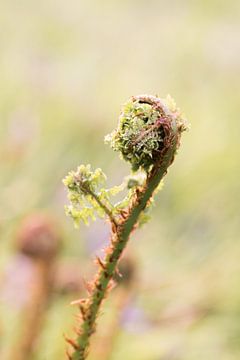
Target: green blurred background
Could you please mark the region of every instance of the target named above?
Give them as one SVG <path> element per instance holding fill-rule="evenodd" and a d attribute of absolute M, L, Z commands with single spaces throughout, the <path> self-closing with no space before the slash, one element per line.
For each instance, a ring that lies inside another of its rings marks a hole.
<path fill-rule="evenodd" d="M 108 234 L 106 227 L 99 222 L 87 228 L 74 229 L 71 220 L 65 217 L 64 205 L 67 201 L 62 179 L 68 172 L 84 162 L 101 167 L 107 174 L 110 185 L 119 184 L 130 169 L 103 142 L 104 135 L 116 126 L 120 106 L 132 95 L 147 93 L 164 97 L 171 94 L 191 124 L 191 130 L 183 135 L 181 148 L 153 210 L 151 221 L 134 235 L 128 250 L 135 262 L 137 277 L 132 296 L 117 326 L 111 360 L 200 360 L 204 359 L 235 360 L 240 359 L 240 315 L 239 170 L 240 32 L 240 2 L 236 0 L 170 1 L 144 0 L 100 1 L 53 0 L 31 1 L 2 0 L 0 6 L 0 91 L 0 253 L 1 283 L 0 328 L 1 336 L 0 347 L 1 359 L 5 360 L 22 326 L 19 320 L 18 292 L 19 280 L 11 296 L 5 296 L 8 279 L 7 270 L 16 260 L 14 242 L 16 229 L 24 216 L 39 210 L 53 214 L 59 222 L 64 243 L 59 261 L 78 263 L 81 269 L 79 276 L 89 278 L 96 269 L 92 262 L 95 253 L 99 253 Z M 62 334 L 72 331 L 76 309 L 68 305 L 76 296 L 55 296 L 48 310 L 34 359 L 64 359 L 65 344 Z M 109 323 L 108 314 L 115 311 L 111 299 L 106 302 L 104 314 L 100 319 L 99 333 L 104 331 L 102 323 Z M 97 360 L 93 353 L 88 359 Z"/>

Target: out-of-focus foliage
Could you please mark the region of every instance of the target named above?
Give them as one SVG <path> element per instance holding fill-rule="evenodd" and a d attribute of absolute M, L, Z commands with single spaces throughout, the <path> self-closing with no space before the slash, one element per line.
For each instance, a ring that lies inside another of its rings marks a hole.
<path fill-rule="evenodd" d="M 240 2 L 236 0 L 224 1 L 209 0 L 196 2 L 123 0 L 119 2 L 115 1 L 8 1 L 3 0 L 0 5 L 0 47 L 1 51 L 0 64 L 0 251 L 1 287 L 0 326 L 1 338 L 0 347 L 1 359 L 7 359 L 9 348 L 15 344 L 23 326 L 21 310 L 26 300 L 29 277 L 29 264 L 17 255 L 15 249 L 15 233 L 23 216 L 39 209 L 54 214 L 59 221 L 64 242 L 64 247 L 59 261 L 79 262 L 81 269 L 80 277 L 90 278 L 95 269 L 89 259 L 105 245 L 108 233 L 105 225 L 97 222 L 88 229 L 73 229 L 71 221 L 65 217 L 64 206 L 66 199 L 62 178 L 72 169 L 83 163 L 92 163 L 94 168 L 101 167 L 108 176 L 109 187 L 120 183 L 129 169 L 103 142 L 104 136 L 116 126 L 120 107 L 130 96 L 143 93 L 158 94 L 161 98 L 170 93 L 185 113 L 192 126 L 190 132 L 185 134 L 181 148 L 152 213 L 152 219 L 143 229 L 135 234 L 128 250 L 134 256 L 138 274 L 132 295 L 121 312 L 112 348 L 111 360 L 125 359 L 138 360 L 198 360 L 203 359 L 238 360 L 240 355 L 240 308 L 239 177 L 239 105 L 240 47 L 239 30 Z M 43 332 L 37 344 L 35 360 L 45 359 L 64 359 L 65 345 L 62 334 L 71 332 L 76 309 L 69 306 L 70 301 L 75 300 L 77 295 L 54 293 L 46 315 Z M 116 291 L 105 305 L 104 314 L 99 321 L 99 336 L 94 339 L 94 351 L 112 320 L 111 315 L 115 313 Z M 93 350 L 89 360 L 98 359 Z"/>

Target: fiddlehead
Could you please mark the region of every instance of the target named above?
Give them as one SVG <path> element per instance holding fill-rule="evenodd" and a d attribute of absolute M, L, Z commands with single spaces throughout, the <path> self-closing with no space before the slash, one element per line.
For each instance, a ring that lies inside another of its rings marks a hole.
<path fill-rule="evenodd" d="M 170 97 L 163 99 L 147 95 L 133 96 L 123 107 L 117 129 L 107 136 L 106 140 L 115 151 L 119 151 L 122 158 L 130 163 L 133 171 L 141 170 L 138 176 L 128 178 L 122 186 L 108 190 L 98 187 L 106 180 L 101 170 L 97 169 L 95 172 L 91 172 L 90 167 L 81 167 L 75 172 L 71 172 L 64 181 L 68 189 L 71 205 L 67 209 L 67 213 L 78 223 L 80 219 L 87 221 L 88 217 L 94 218 L 94 212 L 107 217 L 112 226 L 110 244 L 106 251 L 105 259 L 97 259 L 99 269 L 94 280 L 89 288 L 90 290 L 89 297 L 76 302 L 79 306 L 82 318 L 76 341 L 67 339 L 73 350 L 68 359 L 79 360 L 87 359 L 90 337 L 96 328 L 96 320 L 102 302 L 111 286 L 112 279 L 117 269 L 118 262 L 128 241 L 130 233 L 137 227 L 142 216 L 151 202 L 152 198 L 173 160 L 179 146 L 181 133 L 186 129 L 181 114 Z M 129 190 L 127 197 L 121 202 L 114 205 L 110 202 L 110 196 L 122 189 L 125 185 Z M 86 200 L 90 206 L 86 206 Z"/>

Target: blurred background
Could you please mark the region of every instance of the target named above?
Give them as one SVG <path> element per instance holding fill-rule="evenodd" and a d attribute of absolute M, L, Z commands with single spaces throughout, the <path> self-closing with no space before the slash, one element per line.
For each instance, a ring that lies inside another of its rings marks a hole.
<path fill-rule="evenodd" d="M 28 337 L 32 347 L 31 354 L 21 358 L 27 360 L 64 359 L 66 345 L 62 334 L 72 335 L 78 309 L 68 304 L 84 294 L 82 279 L 91 279 L 96 270 L 93 260 L 95 254 L 101 255 L 109 232 L 106 224 L 100 222 L 74 229 L 71 219 L 65 217 L 64 208 L 67 201 L 62 179 L 70 171 L 82 163 L 101 167 L 107 175 L 109 185 L 120 184 L 123 177 L 129 173 L 129 168 L 103 142 L 104 136 L 116 126 L 121 104 L 132 95 L 147 93 L 164 97 L 170 93 L 191 124 L 191 130 L 183 134 L 182 145 L 154 207 L 151 221 L 134 235 L 127 251 L 123 269 L 126 273 L 127 283 L 116 288 L 105 303 L 97 333 L 94 338 L 89 360 L 200 360 L 204 359 L 235 360 L 240 359 L 240 310 L 239 175 L 239 151 L 240 4 L 239 0 L 171 1 L 144 0 L 100 1 L 53 0 L 31 1 L 2 0 L 0 6 L 0 90 L 0 272 L 0 358 L 4 360 L 16 360 Z M 46 239 L 54 239 L 58 245 L 45 256 L 49 249 L 38 250 L 36 244 L 50 244 Z M 34 306 L 42 299 L 45 305 Z"/>

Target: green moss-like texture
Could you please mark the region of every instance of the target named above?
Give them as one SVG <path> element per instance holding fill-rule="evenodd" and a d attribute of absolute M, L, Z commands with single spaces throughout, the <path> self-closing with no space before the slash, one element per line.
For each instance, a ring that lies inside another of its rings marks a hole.
<path fill-rule="evenodd" d="M 123 107 L 120 115 L 118 128 L 105 138 L 106 142 L 109 142 L 111 146 L 115 151 L 119 151 L 124 159 L 132 164 L 132 170 L 136 171 L 141 168 L 147 171 L 154 164 L 155 164 L 161 154 L 164 147 L 164 142 L 167 135 L 163 125 L 167 122 L 176 121 L 177 126 L 181 126 L 183 123 L 183 119 L 174 102 L 169 96 L 165 99 L 156 98 L 158 97 L 141 95 L 129 99 Z"/>

